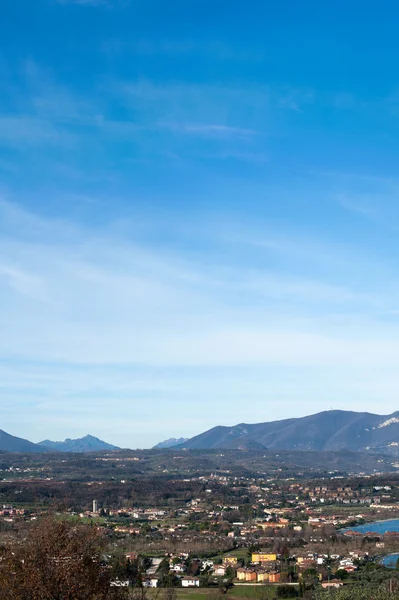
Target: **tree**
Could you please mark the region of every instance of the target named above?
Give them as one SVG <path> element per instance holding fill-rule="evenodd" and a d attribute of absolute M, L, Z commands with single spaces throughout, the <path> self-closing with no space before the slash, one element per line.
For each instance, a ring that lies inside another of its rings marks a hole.
<path fill-rule="evenodd" d="M 234 574 L 229 577 L 222 578 L 219 582 L 219 591 L 221 595 L 226 595 L 229 590 L 233 587 L 234 587 L 233 578 L 234 578 Z"/>
<path fill-rule="evenodd" d="M 309 568 L 304 570 L 301 575 L 301 578 L 305 588 L 305 590 L 313 589 L 319 582 L 318 574 L 316 569 L 312 568 Z"/>
<path fill-rule="evenodd" d="M 349 575 L 347 571 L 344 569 L 338 569 L 335 574 L 335 577 L 342 580 L 348 579 Z"/>
<path fill-rule="evenodd" d="M 163 600 L 177 600 L 177 595 L 175 589 L 172 587 L 166 587 L 163 594 Z"/>
<path fill-rule="evenodd" d="M 158 585 L 161 587 L 168 588 L 172 588 L 179 585 L 180 581 L 176 575 L 177 574 L 171 573 L 167 573 L 163 572 L 160 576 L 159 578 Z"/>
<path fill-rule="evenodd" d="M 5 550 L 0 563 L 0 599 L 5 600 L 103 600 L 120 597 L 120 591 L 110 586 L 111 578 L 111 570 L 103 564 L 101 557 L 104 546 L 104 539 L 95 527 L 79 524 L 69 521 L 48 518 L 42 521 L 31 529 L 26 538 L 13 547 Z"/>
<path fill-rule="evenodd" d="M 337 590 L 330 590 L 327 594 L 328 600 L 399 600 L 399 592 L 392 592 L 384 586 L 382 587 L 378 587 L 370 585 L 363 586 L 353 585 L 349 585 Z M 326 600 L 326 591 L 317 590 L 313 595 L 314 600 Z"/>
<path fill-rule="evenodd" d="M 168 558 L 164 557 L 166 558 L 163 558 L 158 567 L 157 572 L 158 575 L 164 575 L 169 573 L 170 568 L 170 564 Z"/>
<path fill-rule="evenodd" d="M 289 598 L 291 599 L 297 596 L 297 592 L 296 589 L 289 585 L 282 585 L 278 587 L 277 592 L 277 598 Z"/>

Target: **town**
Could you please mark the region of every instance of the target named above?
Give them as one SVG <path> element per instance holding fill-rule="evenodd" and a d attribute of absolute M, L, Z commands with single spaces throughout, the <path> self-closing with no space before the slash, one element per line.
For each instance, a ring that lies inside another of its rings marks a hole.
<path fill-rule="evenodd" d="M 192 456 L 190 465 L 183 468 L 183 474 L 169 473 L 165 467 L 172 453 L 159 453 L 156 458 L 151 454 L 152 473 L 137 473 L 137 465 L 146 460 L 143 455 L 103 454 L 82 458 L 53 455 L 41 463 L 38 456 L 2 455 L 0 490 L 0 544 L 12 544 L 16 533 L 50 515 L 96 526 L 108 539 L 107 561 L 116 567 L 113 586 L 128 587 L 137 583 L 137 572 L 142 586 L 152 588 L 235 589 L 234 594 L 250 590 L 268 590 L 294 598 L 313 589 L 337 589 L 361 581 L 390 581 L 397 571 L 382 565 L 382 559 L 399 551 L 399 532 L 379 532 L 378 522 L 399 517 L 399 477 L 395 474 L 340 474 L 324 476 L 311 470 L 296 476 L 278 468 L 268 476 L 259 472 L 249 475 L 232 464 L 207 473 L 208 466 L 199 466 L 205 457 Z M 76 461 L 81 462 L 82 471 L 76 470 Z M 356 529 L 359 525 L 367 527 L 362 533 Z"/>

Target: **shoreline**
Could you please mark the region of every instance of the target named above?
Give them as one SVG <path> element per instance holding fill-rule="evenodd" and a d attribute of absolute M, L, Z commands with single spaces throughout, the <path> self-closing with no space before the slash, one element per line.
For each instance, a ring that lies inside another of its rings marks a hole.
<path fill-rule="evenodd" d="M 389 530 L 384 532 L 373 531 L 372 526 L 385 523 L 397 522 L 398 524 L 397 532 L 399 533 L 399 517 L 390 519 L 385 519 L 378 521 L 373 521 L 358 525 L 357 526 L 349 527 L 339 530 L 339 532 L 343 534 L 349 531 L 353 531 L 358 532 L 363 534 L 363 535 L 369 531 L 371 534 L 371 532 L 379 534 L 389 533 Z M 368 525 L 370 525 L 370 529 L 368 529 L 363 533 L 359 531 L 359 528 L 367 528 Z M 390 530 L 393 531 L 395 530 Z"/>

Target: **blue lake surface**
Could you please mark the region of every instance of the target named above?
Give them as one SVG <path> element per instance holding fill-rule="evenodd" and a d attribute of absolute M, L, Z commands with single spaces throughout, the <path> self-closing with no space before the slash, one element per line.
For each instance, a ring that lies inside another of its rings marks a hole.
<path fill-rule="evenodd" d="M 383 534 L 389 532 L 399 532 L 399 519 L 394 519 L 390 520 L 382 521 L 371 523 L 366 523 L 355 527 L 351 527 L 342 531 L 352 530 L 364 534 L 368 532 L 374 532 L 379 534 Z"/>
<path fill-rule="evenodd" d="M 395 569 L 399 558 L 399 554 L 390 554 L 381 559 L 380 563 L 386 567 Z"/>
<path fill-rule="evenodd" d="M 368 532 L 373 532 L 381 535 L 388 532 L 399 532 L 399 519 L 394 519 L 390 520 L 382 521 L 372 523 L 368 523 L 354 527 L 348 529 L 364 534 Z M 386 556 L 382 558 L 379 562 L 386 567 L 390 568 L 395 569 L 399 558 L 399 553 L 394 553 Z M 347 531 L 347 529 L 343 531 Z"/>

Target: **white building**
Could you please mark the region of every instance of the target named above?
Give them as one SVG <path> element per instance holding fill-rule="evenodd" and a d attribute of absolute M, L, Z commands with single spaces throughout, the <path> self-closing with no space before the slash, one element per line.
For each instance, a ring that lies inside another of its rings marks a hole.
<path fill-rule="evenodd" d="M 180 563 L 173 565 L 170 567 L 170 571 L 177 573 L 183 573 L 186 571 L 186 567 L 184 564 Z"/>
<path fill-rule="evenodd" d="M 110 582 L 110 586 L 113 587 L 128 587 L 129 585 L 129 580 L 125 580 L 123 581 L 119 580 L 115 580 Z"/>
<path fill-rule="evenodd" d="M 181 579 L 182 587 L 199 587 L 200 581 L 198 578 L 192 577 L 185 577 Z"/>

